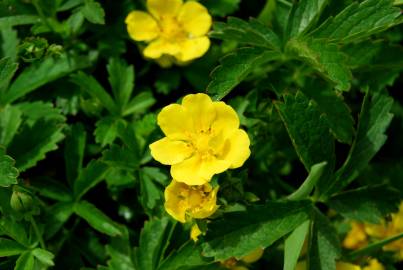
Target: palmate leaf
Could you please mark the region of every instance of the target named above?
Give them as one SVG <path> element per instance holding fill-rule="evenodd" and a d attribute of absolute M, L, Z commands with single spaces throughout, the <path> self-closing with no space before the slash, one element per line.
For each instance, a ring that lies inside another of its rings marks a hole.
<path fill-rule="evenodd" d="M 96 1 L 92 0 L 84 0 L 84 6 L 81 10 L 82 13 L 87 20 L 92 23 L 97 24 L 105 24 L 105 12 L 101 5 L 101 4 Z"/>
<path fill-rule="evenodd" d="M 308 219 L 312 208 L 309 201 L 288 201 L 284 202 L 270 202 L 260 206 L 247 207 L 246 211 L 229 213 L 224 215 L 222 219 L 217 220 L 209 224 L 209 233 L 207 234 L 206 241 L 203 245 L 203 255 L 209 257 L 213 257 L 217 260 L 224 260 L 232 257 L 241 258 L 249 253 L 259 247 L 265 248 L 296 228 Z"/>
<path fill-rule="evenodd" d="M 248 47 L 238 49 L 221 59 L 220 65 L 213 70 L 211 74 L 212 79 L 207 88 L 207 92 L 211 95 L 214 100 L 219 100 L 226 96 L 229 92 L 243 80 L 258 66 L 281 57 L 280 53 L 273 51 L 266 50 L 265 48 L 254 48 Z"/>
<path fill-rule="evenodd" d="M 334 17 L 329 18 L 317 29 L 311 34 L 317 38 L 326 38 L 324 39 L 340 42 L 350 42 L 367 37 L 373 34 L 384 30 L 394 25 L 396 19 L 400 14 L 400 9 L 393 6 L 393 0 L 367 0 L 360 3 L 357 1 L 348 6 L 341 12 Z"/>
<path fill-rule="evenodd" d="M 134 68 L 131 64 L 130 66 L 122 60 L 115 58 L 111 58 L 108 63 L 107 68 L 109 76 L 108 79 L 112 89 L 115 101 L 116 101 L 121 111 L 124 109 L 130 98 L 134 87 Z"/>
<path fill-rule="evenodd" d="M 117 137 L 118 135 L 118 129 L 120 125 L 125 126 L 126 122 L 122 119 L 114 117 L 108 116 L 103 118 L 102 118 L 96 122 L 96 128 L 94 132 L 96 142 L 100 144 L 103 147 L 107 145 L 111 145 Z"/>

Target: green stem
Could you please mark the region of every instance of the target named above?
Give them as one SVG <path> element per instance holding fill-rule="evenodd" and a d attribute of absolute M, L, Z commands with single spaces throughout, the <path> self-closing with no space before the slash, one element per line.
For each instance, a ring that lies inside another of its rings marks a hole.
<path fill-rule="evenodd" d="M 42 249 L 46 249 L 46 247 L 41 233 L 40 232 L 38 227 L 33 217 L 31 215 L 30 220 L 30 221 L 34 230 L 35 233 L 39 241 L 40 245 Z"/>

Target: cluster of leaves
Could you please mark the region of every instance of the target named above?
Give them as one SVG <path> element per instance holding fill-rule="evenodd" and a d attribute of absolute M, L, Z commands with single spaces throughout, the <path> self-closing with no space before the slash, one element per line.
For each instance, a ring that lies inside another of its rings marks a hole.
<path fill-rule="evenodd" d="M 188 65 L 165 70 L 143 59 L 125 31 L 124 18 L 131 10 L 144 8 L 144 1 L 46 0 L 5 0 L 0 3 L 0 258 L 0 269 L 90 269 L 131 270 L 222 270 L 219 262 L 233 257 L 240 258 L 258 247 L 267 249 L 263 259 L 252 268 L 294 270 L 305 240 L 308 244 L 306 255 L 309 269 L 336 269 L 336 260 L 354 260 L 370 255 L 377 255 L 393 270 L 393 260 L 379 252 L 386 241 L 375 243 L 354 253 L 343 252 L 340 243 L 346 218 L 374 224 L 393 211 L 401 200 L 403 166 L 401 154 L 403 145 L 399 136 L 403 129 L 403 98 L 397 90 L 402 83 L 403 55 L 400 1 L 386 0 L 303 0 L 297 1 L 267 0 L 264 7 L 260 1 L 221 0 L 201 0 L 217 21 L 210 35 L 214 40 L 208 54 Z M 214 218 L 207 223 L 207 235 L 195 243 L 189 241 L 188 230 L 168 217 L 163 207 L 163 190 L 169 181 L 167 170 L 151 160 L 148 144 L 162 136 L 155 122 L 159 108 L 187 94 L 184 90 L 206 91 L 217 100 L 224 98 L 236 109 L 251 139 L 252 156 L 243 168 L 220 176 L 220 208 Z M 329 217 L 328 209 L 337 213 Z"/>

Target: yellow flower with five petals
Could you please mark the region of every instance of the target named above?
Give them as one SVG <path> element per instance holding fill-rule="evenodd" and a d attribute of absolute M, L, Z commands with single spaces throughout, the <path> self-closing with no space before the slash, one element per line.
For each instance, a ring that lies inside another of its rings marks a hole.
<path fill-rule="evenodd" d="M 243 130 L 239 128 L 240 123 L 236 112 L 229 106 L 222 102 L 213 102 L 208 95 L 200 93 L 198 94 L 191 94 L 184 97 L 181 105 L 177 104 L 172 104 L 164 107 L 158 116 L 158 124 L 166 136 L 162 139 L 155 142 L 150 145 L 151 155 L 158 161 L 166 165 L 171 165 L 171 174 L 174 179 L 179 182 L 183 182 L 189 185 L 201 185 L 209 182 L 214 175 L 222 172 L 230 168 L 238 168 L 245 162 L 250 155 L 250 142 L 247 133 Z"/>
<path fill-rule="evenodd" d="M 125 21 L 129 35 L 134 41 L 143 41 L 149 43 L 143 52 L 144 56 L 151 59 L 159 59 L 162 57 L 170 56 L 179 62 L 186 62 L 200 57 L 206 53 L 210 45 L 210 39 L 206 36 L 212 24 L 212 19 L 205 7 L 195 1 L 186 1 L 184 4 L 182 0 L 147 0 L 147 8 L 149 13 L 135 10 L 129 13 Z"/>
<path fill-rule="evenodd" d="M 218 187 L 213 189 L 211 185 L 207 183 L 207 184 L 196 186 L 190 186 L 173 180 L 166 188 L 164 193 L 165 199 L 165 209 L 173 218 L 183 223 L 187 221 L 191 218 L 202 219 L 211 216 L 218 208 L 216 203 L 217 197 Z"/>

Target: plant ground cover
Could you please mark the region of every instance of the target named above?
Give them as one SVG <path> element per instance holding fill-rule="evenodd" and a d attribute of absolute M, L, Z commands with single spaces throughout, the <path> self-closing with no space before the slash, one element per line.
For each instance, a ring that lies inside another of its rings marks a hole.
<path fill-rule="evenodd" d="M 1 0 L 0 5 L 0 270 L 91 270 L 265 270 L 272 269 L 295 270 L 398 270 L 403 264 L 403 100 L 403 54 L 402 1 L 396 0 L 124 0 Z"/>

